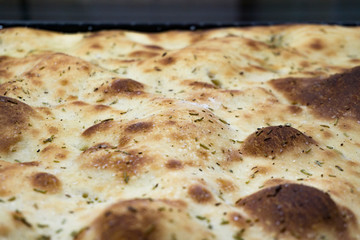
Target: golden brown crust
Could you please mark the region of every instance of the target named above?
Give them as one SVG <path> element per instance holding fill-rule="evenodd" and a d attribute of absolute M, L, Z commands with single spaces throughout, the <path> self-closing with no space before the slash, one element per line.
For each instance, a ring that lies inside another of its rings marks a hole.
<path fill-rule="evenodd" d="M 42 172 L 40 172 L 33 175 L 31 181 L 32 181 L 32 185 L 38 190 L 45 192 L 51 193 L 55 193 L 59 191 L 61 187 L 61 183 L 59 179 L 54 175 L 48 173 Z"/>
<path fill-rule="evenodd" d="M 263 128 L 259 128 L 256 132 L 247 137 L 243 145 L 242 149 L 242 153 L 254 156 L 269 157 L 273 158 L 279 155 L 288 151 L 296 151 L 296 149 L 300 148 L 302 152 L 307 151 L 315 141 L 311 138 L 302 133 L 296 129 L 290 126 L 284 126 L 280 125 L 278 126 L 272 126 Z"/>
<path fill-rule="evenodd" d="M 339 208 L 329 195 L 315 188 L 299 184 L 283 184 L 264 189 L 244 198 L 237 202 L 237 206 L 245 208 L 250 213 L 253 218 L 257 218 L 265 227 L 268 231 L 274 231 L 278 233 L 290 233 L 291 235 L 305 239 L 311 238 L 312 240 L 318 233 L 321 228 L 330 229 L 336 238 L 343 239 L 348 239 L 349 237 L 346 229 L 348 224 L 343 217 Z"/>
<path fill-rule="evenodd" d="M 131 94 L 141 94 L 143 89 L 144 89 L 144 85 L 131 79 L 115 79 L 111 84 L 108 90 L 104 90 L 114 94 L 122 93 Z"/>
<path fill-rule="evenodd" d="M 31 107 L 24 103 L 15 99 L 4 96 L 0 96 L 0 127 L 1 125 L 0 134 L 0 153 L 9 153 L 12 147 L 22 139 L 22 136 L 28 128 L 30 123 L 30 117 L 36 113 Z"/>
<path fill-rule="evenodd" d="M 352 118 L 356 120 L 360 120 L 360 106 L 357 104 L 360 100 L 360 80 L 359 82 L 360 74 L 360 67 L 355 67 L 343 73 L 332 75 L 326 78 L 312 79 L 299 79 L 293 78 L 273 80 L 272 83 L 275 88 L 283 92 L 286 97 L 295 104 L 300 104 L 308 107 L 320 116 L 328 118 Z"/>
<path fill-rule="evenodd" d="M 84 228 L 76 235 L 75 239 L 96 239 L 117 240 L 140 239 L 156 239 L 179 238 L 184 239 L 191 236 L 204 237 L 209 236 L 205 229 L 199 226 L 195 227 L 186 226 L 182 221 L 190 219 L 186 214 L 185 203 L 180 201 L 161 200 L 141 199 L 131 199 L 133 200 L 121 201 L 111 206 L 102 213 L 96 219 L 91 225 Z M 175 232 L 167 232 L 171 227 Z"/>
<path fill-rule="evenodd" d="M 210 192 L 204 187 L 200 185 L 197 184 L 195 185 L 190 186 L 188 192 L 190 196 L 194 201 L 203 204 L 201 203 L 206 203 L 211 201 L 212 200 L 212 196 Z"/>

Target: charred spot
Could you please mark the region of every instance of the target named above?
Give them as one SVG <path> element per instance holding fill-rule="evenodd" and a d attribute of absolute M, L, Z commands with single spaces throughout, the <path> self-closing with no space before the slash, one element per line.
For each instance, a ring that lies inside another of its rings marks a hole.
<path fill-rule="evenodd" d="M 54 193 L 58 192 L 61 187 L 61 183 L 59 179 L 54 175 L 49 173 L 41 172 L 40 173 L 36 173 L 36 174 L 32 176 L 32 184 L 34 188 L 38 189 L 47 193 Z"/>
<path fill-rule="evenodd" d="M 242 153 L 247 155 L 269 157 L 274 157 L 288 151 L 294 150 L 296 148 L 304 148 L 311 144 L 316 143 L 313 139 L 307 136 L 296 129 L 289 126 L 272 126 L 263 128 L 259 128 L 257 131 L 246 138 L 242 147 Z"/>
<path fill-rule="evenodd" d="M 224 178 L 220 178 L 216 179 L 216 181 L 217 183 L 221 189 L 222 190 L 225 192 L 231 192 L 235 190 L 236 188 L 236 187 L 230 180 L 222 179 Z"/>
<path fill-rule="evenodd" d="M 69 152 L 65 149 L 59 146 L 53 145 L 55 144 L 50 144 L 42 150 L 41 151 L 41 158 L 45 161 L 50 161 L 60 159 L 65 159 L 67 156 Z"/>
<path fill-rule="evenodd" d="M 155 52 L 143 51 L 140 50 L 132 52 L 129 54 L 129 57 L 136 58 L 151 58 L 159 55 L 159 54 Z"/>
<path fill-rule="evenodd" d="M 166 167 L 166 168 L 170 169 L 175 170 L 183 168 L 183 166 L 182 162 L 178 160 L 172 159 L 173 160 L 168 160 L 165 165 Z"/>
<path fill-rule="evenodd" d="M 12 74 L 8 71 L 6 70 L 0 70 L 0 77 L 7 79 L 11 77 Z"/>
<path fill-rule="evenodd" d="M 174 99 L 164 99 L 160 102 L 164 104 L 169 104 L 169 105 L 174 103 Z"/>
<path fill-rule="evenodd" d="M 129 181 L 130 177 L 139 174 L 142 168 L 149 165 L 153 160 L 152 158 L 145 153 L 139 150 L 123 150 L 119 148 L 110 146 L 102 143 L 103 144 L 98 144 L 90 148 L 83 152 L 79 158 L 79 160 L 82 164 L 82 167 L 89 168 L 93 168 L 101 170 L 110 170 L 115 171 L 117 176 L 121 178 L 126 183 Z"/>
<path fill-rule="evenodd" d="M 39 162 L 37 161 L 32 161 L 30 162 L 24 162 L 20 163 L 20 165 L 25 166 L 32 166 L 30 167 L 35 166 L 39 166 Z"/>
<path fill-rule="evenodd" d="M 68 80 L 64 79 L 60 81 L 60 85 L 63 86 L 67 86 L 69 82 Z"/>
<path fill-rule="evenodd" d="M 142 93 L 144 89 L 144 85 L 141 83 L 131 79 L 115 79 L 110 86 L 107 91 L 114 93 L 126 93 L 130 94 L 133 93 L 138 94 Z"/>
<path fill-rule="evenodd" d="M 301 113 L 302 112 L 302 108 L 298 106 L 292 105 L 287 107 L 290 113 L 295 114 Z"/>
<path fill-rule="evenodd" d="M 82 134 L 82 136 L 89 137 L 90 137 L 95 134 L 99 132 L 103 132 L 109 129 L 113 126 L 113 121 L 103 121 L 90 127 L 85 130 Z"/>
<path fill-rule="evenodd" d="M 176 230 L 185 231 L 190 231 L 182 226 L 179 226 L 179 221 L 186 219 L 185 213 L 181 213 L 184 207 L 184 203 L 179 201 L 148 199 L 133 199 L 122 201 L 112 205 L 106 209 L 87 227 L 75 238 L 76 240 L 93 238 L 93 236 L 100 240 L 131 240 L 140 239 L 145 240 L 168 239 L 169 229 L 174 229 L 171 225 L 173 224 L 177 226 Z"/>
<path fill-rule="evenodd" d="M 145 45 L 144 47 L 149 49 L 158 50 L 162 50 L 164 49 L 160 46 L 156 45 Z"/>
<path fill-rule="evenodd" d="M 29 71 L 23 74 L 28 78 L 32 78 L 39 77 L 39 74 L 37 72 Z"/>
<path fill-rule="evenodd" d="M 333 133 L 329 131 L 323 130 L 325 131 L 321 131 L 322 136 L 326 139 L 332 138 L 333 137 Z"/>
<path fill-rule="evenodd" d="M 194 87 L 197 88 L 203 88 L 214 89 L 218 88 L 214 85 L 209 83 L 196 81 L 194 81 L 189 84 L 189 85 Z"/>
<path fill-rule="evenodd" d="M 210 202 L 213 198 L 211 192 L 204 187 L 200 185 L 196 184 L 189 187 L 188 193 L 193 200 L 198 203 L 206 203 Z"/>
<path fill-rule="evenodd" d="M 41 150 L 41 153 L 45 153 L 55 151 L 56 147 L 54 145 L 50 145 L 46 147 Z"/>
<path fill-rule="evenodd" d="M 99 43 L 95 43 L 91 45 L 90 48 L 97 49 L 103 49 L 103 48 Z"/>
<path fill-rule="evenodd" d="M 172 126 L 176 125 L 177 122 L 172 120 L 168 120 L 170 121 L 166 121 L 165 125 L 168 126 Z"/>
<path fill-rule="evenodd" d="M 314 50 L 322 50 L 324 48 L 324 44 L 321 39 L 315 39 L 310 43 L 309 47 Z"/>
<path fill-rule="evenodd" d="M 349 61 L 352 63 L 357 63 L 355 64 L 360 63 L 360 59 L 350 59 Z"/>
<path fill-rule="evenodd" d="M 98 151 L 104 149 L 106 149 L 115 148 L 108 143 L 104 142 L 103 143 L 99 143 L 85 150 L 85 152 L 91 152 Z"/>
<path fill-rule="evenodd" d="M 3 55 L 4 56 L 0 56 L 0 64 L 4 64 L 3 63 L 12 59 L 14 59 L 12 57 Z M 1 68 L 3 65 L 0 65 Z"/>
<path fill-rule="evenodd" d="M 91 71 L 90 70 L 89 66 L 85 65 L 81 65 L 80 68 L 80 70 L 87 72 Z M 77 65 L 80 63 L 76 63 Z"/>
<path fill-rule="evenodd" d="M 353 124 L 349 123 L 351 124 L 344 122 L 342 122 L 339 124 L 338 125 L 341 129 L 345 131 L 349 131 L 353 130 L 353 126 L 354 128 Z"/>
<path fill-rule="evenodd" d="M 130 142 L 131 138 L 127 136 L 124 136 L 120 138 L 118 143 L 118 147 L 123 147 L 125 146 Z"/>
<path fill-rule="evenodd" d="M 62 152 L 58 153 L 55 155 L 56 160 L 57 159 L 65 159 L 67 156 L 67 152 L 64 152 L 60 153 Z"/>
<path fill-rule="evenodd" d="M 101 239 L 112 239 L 116 240 L 123 239 L 150 239 L 151 235 L 153 234 L 152 231 L 146 232 L 146 229 L 150 229 L 153 228 L 155 219 L 146 214 L 146 209 L 142 211 L 144 215 L 139 217 L 132 213 L 136 213 L 136 211 L 127 213 L 120 214 L 116 214 L 110 211 L 104 214 L 103 221 L 103 227 L 101 233 Z M 135 209 L 134 207 L 130 209 Z"/>
<path fill-rule="evenodd" d="M 159 59 L 159 63 L 166 66 L 166 65 L 170 65 L 175 63 L 176 61 L 177 60 L 173 57 L 166 57 L 164 58 L 160 60 Z"/>
<path fill-rule="evenodd" d="M 239 228 L 243 228 L 247 227 L 247 225 L 251 222 L 246 220 L 244 216 L 239 213 L 235 212 L 231 212 L 228 216 L 229 222 L 233 225 L 234 225 Z"/>
<path fill-rule="evenodd" d="M 102 111 L 110 109 L 110 107 L 106 105 L 100 104 L 99 105 L 95 105 L 94 107 L 95 111 Z"/>
<path fill-rule="evenodd" d="M 209 155 L 208 151 L 207 151 L 200 149 L 196 151 L 196 155 L 201 159 L 206 160 L 208 159 Z"/>
<path fill-rule="evenodd" d="M 74 101 L 78 99 L 78 96 L 70 95 L 69 98 L 68 96 L 66 100 L 69 101 Z"/>
<path fill-rule="evenodd" d="M 305 61 L 301 61 L 300 64 L 301 67 L 305 68 L 310 66 L 311 64 L 309 62 Z"/>
<path fill-rule="evenodd" d="M 72 104 L 78 106 L 84 106 L 89 105 L 85 102 L 81 101 L 75 101 L 70 104 Z"/>
<path fill-rule="evenodd" d="M 332 234 L 336 234 L 339 239 L 347 239 L 347 226 L 338 207 L 328 194 L 313 187 L 297 184 L 284 184 L 263 189 L 238 201 L 236 205 L 245 209 L 251 216 L 259 221 L 267 231 L 279 233 L 289 233 L 294 236 L 307 236 L 307 234 L 316 234 L 320 229 L 335 230 Z"/>
<path fill-rule="evenodd" d="M 161 221 L 163 214 L 151 208 L 152 202 L 149 200 L 142 200 L 132 200 L 120 202 L 114 205 L 109 208 L 95 220 L 91 226 L 78 235 L 76 239 L 86 239 L 86 232 L 92 230 L 96 232 L 96 236 L 101 240 L 116 240 L 139 239 L 149 240 L 156 239 L 157 232 L 162 231 L 159 227 L 159 221 Z"/>
<path fill-rule="evenodd" d="M 316 114 L 322 117 L 330 119 L 342 117 L 351 118 L 358 120 L 360 120 L 360 105 L 358 104 L 360 101 L 360 67 L 356 67 L 340 74 L 335 74 L 325 78 L 289 78 L 272 80 L 271 83 L 275 88 L 283 93 L 290 101 L 295 102 L 308 107 Z"/>
<path fill-rule="evenodd" d="M 22 139 L 22 135 L 24 131 L 28 128 L 29 121 L 31 116 L 35 113 L 33 109 L 29 106 L 17 100 L 8 97 L 0 96 L 0 129 L 1 127 L 0 134 L 0 152 L 5 152 L 5 153 L 9 152 L 10 148 Z"/>
<path fill-rule="evenodd" d="M 251 39 L 246 39 L 246 42 L 245 42 L 248 47 L 254 50 L 260 50 L 259 45 L 258 47 L 259 43 L 258 42 Z"/>
<path fill-rule="evenodd" d="M 221 90 L 222 93 L 226 93 L 230 95 L 231 96 L 240 96 L 244 94 L 244 92 L 240 90 L 226 89 Z M 266 91 L 265 93 L 267 93 Z"/>
<path fill-rule="evenodd" d="M 50 116 L 53 117 L 53 114 L 51 110 L 49 109 L 51 108 L 45 107 L 37 107 L 37 110 L 42 113 L 48 116 L 49 118 Z"/>
<path fill-rule="evenodd" d="M 143 132 L 147 132 L 151 130 L 153 128 L 154 124 L 151 122 L 139 122 L 132 124 L 128 126 L 125 128 L 125 132 L 132 133 Z"/>
<path fill-rule="evenodd" d="M 50 135 L 51 133 L 53 135 L 58 133 L 59 131 L 59 129 L 53 126 L 49 126 L 51 127 L 48 127 L 48 131 Z"/>
<path fill-rule="evenodd" d="M 120 65 L 120 63 L 126 63 L 124 64 L 128 63 L 132 63 L 138 61 L 135 59 L 117 59 L 117 61 Z"/>

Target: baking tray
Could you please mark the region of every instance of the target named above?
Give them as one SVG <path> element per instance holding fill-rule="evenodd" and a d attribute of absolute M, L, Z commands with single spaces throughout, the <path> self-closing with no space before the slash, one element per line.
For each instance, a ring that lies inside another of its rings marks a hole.
<path fill-rule="evenodd" d="M 314 22 L 276 22 L 272 21 L 260 22 L 214 22 L 184 23 L 150 23 L 128 22 L 79 22 L 57 21 L 5 21 L 0 20 L 0 29 L 11 27 L 29 27 L 39 29 L 63 32 L 66 33 L 70 33 L 94 31 L 105 30 L 118 29 L 145 32 L 158 32 L 172 30 L 202 30 L 215 28 L 232 27 L 266 26 L 285 24 L 322 24 L 331 25 L 354 26 L 360 26 L 360 22 L 356 21 L 356 22 L 341 21 L 331 22 L 320 21 Z"/>

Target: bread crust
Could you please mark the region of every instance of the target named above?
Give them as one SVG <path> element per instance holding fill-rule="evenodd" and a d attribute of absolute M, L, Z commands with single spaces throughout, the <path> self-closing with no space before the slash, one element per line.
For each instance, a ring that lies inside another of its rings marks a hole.
<path fill-rule="evenodd" d="M 329 25 L 278 25 L 191 31 L 170 31 L 158 33 L 147 33 L 119 30 L 69 34 L 24 28 L 7 28 L 0 30 L 0 239 L 73 239 L 82 240 L 111 239 L 187 240 L 214 239 L 334 239 L 357 240 L 360 235 L 358 219 L 360 215 L 360 109 L 360 28 Z"/>

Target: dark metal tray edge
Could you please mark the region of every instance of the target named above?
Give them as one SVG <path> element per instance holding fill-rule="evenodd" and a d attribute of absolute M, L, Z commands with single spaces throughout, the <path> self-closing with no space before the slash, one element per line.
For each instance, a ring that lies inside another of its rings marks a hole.
<path fill-rule="evenodd" d="M 132 22 L 103 22 L 57 21 L 18 21 L 0 20 L 0 29 L 11 27 L 29 27 L 39 29 L 70 33 L 94 31 L 105 30 L 118 29 L 145 32 L 158 32 L 172 30 L 201 30 L 226 27 L 238 27 L 261 26 L 296 24 L 321 24 L 330 25 L 353 26 L 360 26 L 360 22 L 348 21 L 324 22 L 320 21 L 306 22 L 278 22 L 274 21 L 258 22 L 210 22 L 188 23 L 158 23 L 154 22 L 150 23 Z"/>

